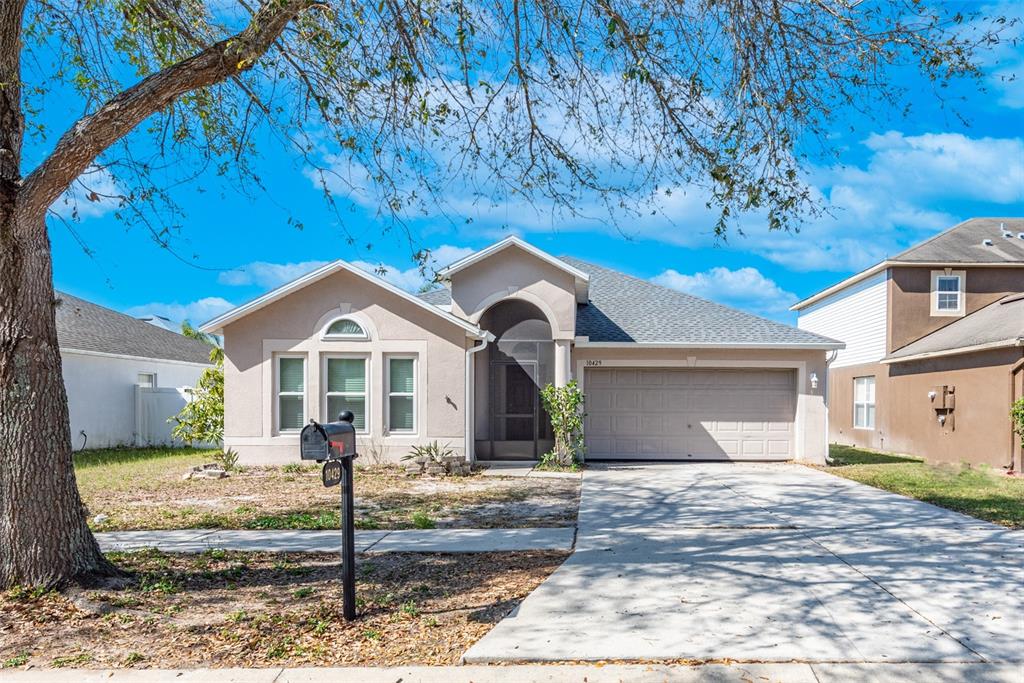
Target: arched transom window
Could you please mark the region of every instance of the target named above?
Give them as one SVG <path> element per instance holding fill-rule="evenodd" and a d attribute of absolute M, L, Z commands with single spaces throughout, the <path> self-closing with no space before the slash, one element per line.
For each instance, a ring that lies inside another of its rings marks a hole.
<path fill-rule="evenodd" d="M 324 337 L 330 339 L 368 339 L 368 335 L 364 328 L 356 321 L 350 318 L 339 318 L 330 323 L 327 327 L 324 333 Z"/>

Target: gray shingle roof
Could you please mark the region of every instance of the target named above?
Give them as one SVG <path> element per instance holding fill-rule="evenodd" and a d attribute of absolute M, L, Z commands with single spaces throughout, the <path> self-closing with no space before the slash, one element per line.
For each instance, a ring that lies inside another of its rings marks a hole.
<path fill-rule="evenodd" d="M 63 349 L 71 349 L 149 358 L 200 363 L 209 363 L 210 348 L 207 344 L 155 326 L 124 314 L 59 291 L 55 293 L 59 303 L 56 308 L 56 321 L 59 346 Z"/>
<path fill-rule="evenodd" d="M 441 288 L 418 294 L 418 297 L 431 304 L 437 306 L 448 306 L 451 302 L 451 296 L 450 291 L 446 288 Z"/>
<path fill-rule="evenodd" d="M 839 343 L 834 340 L 687 294 L 571 257 L 561 257 L 564 261 L 590 274 L 590 303 L 578 306 L 576 334 L 588 336 L 592 342 L 619 342 L 712 344 L 790 345 Z"/>
<path fill-rule="evenodd" d="M 589 274 L 589 302 L 577 307 L 576 335 L 589 337 L 590 342 L 612 342 L 765 345 L 842 344 L 831 339 L 654 284 L 650 282 L 574 258 L 561 256 L 562 261 Z M 434 305 L 450 304 L 450 290 L 443 289 L 420 296 Z"/>
<path fill-rule="evenodd" d="M 1017 235 L 1024 232 L 1024 218 L 972 218 L 953 227 L 892 257 L 892 261 L 913 262 L 984 263 L 1024 262 L 1024 240 Z M 985 239 L 992 240 L 992 247 L 982 243 Z M 1003 237 L 1004 230 L 1012 233 L 1012 237 Z"/>
<path fill-rule="evenodd" d="M 948 351 L 985 344 L 1024 339 L 1024 294 L 1011 294 L 924 337 L 905 346 L 889 355 L 887 359 L 896 360 L 921 354 Z"/>

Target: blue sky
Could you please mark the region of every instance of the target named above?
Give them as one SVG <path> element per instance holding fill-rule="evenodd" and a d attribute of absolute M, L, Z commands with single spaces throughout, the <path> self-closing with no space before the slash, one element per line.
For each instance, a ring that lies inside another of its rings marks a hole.
<path fill-rule="evenodd" d="M 787 311 L 789 304 L 971 216 L 1024 216 L 1024 47 L 1020 25 L 1009 33 L 1017 39 L 1001 46 L 986 60 L 985 94 L 966 86 L 946 94 L 969 98 L 955 107 L 964 120 L 938 104 L 925 85 L 903 75 L 911 108 L 907 118 L 880 111 L 878 122 L 845 115 L 837 117 L 832 138 L 843 150 L 838 163 L 809 168 L 812 185 L 833 215 L 806 224 L 798 234 L 767 233 L 758 216 L 744 217 L 739 224 L 747 234 L 716 243 L 710 231 L 715 215 L 707 211 L 699 191 L 676 190 L 663 216 L 632 220 L 615 225 L 554 217 L 543 207 L 460 205 L 472 222 L 421 218 L 409 223 L 415 246 L 434 250 L 438 267 L 513 232 L 552 254 L 569 254 L 768 317 L 793 323 L 795 316 Z M 90 202 L 72 193 L 53 208 L 67 217 L 73 204 L 79 208 L 72 232 L 60 220 L 50 220 L 56 288 L 116 309 L 139 315 L 152 313 L 199 323 L 337 257 L 373 268 L 384 264 L 390 281 L 414 291 L 423 282 L 410 256 L 415 248 L 377 216 L 373 207 L 357 201 L 345 203 L 347 229 L 363 247 L 350 248 L 307 168 L 289 154 L 267 144 L 260 164 L 267 193 L 199 193 L 186 185 L 175 198 L 187 212 L 186 230 L 174 244 L 191 266 L 156 246 L 143 229 L 128 229 L 114 217 L 112 202 Z M 68 125 L 76 112 L 49 107 L 43 119 L 54 132 Z M 38 158 L 57 138 L 39 144 L 27 140 L 26 159 Z M 1008 1 L 994 11 L 1021 15 Z M 289 214 L 303 221 L 301 230 L 288 223 Z"/>

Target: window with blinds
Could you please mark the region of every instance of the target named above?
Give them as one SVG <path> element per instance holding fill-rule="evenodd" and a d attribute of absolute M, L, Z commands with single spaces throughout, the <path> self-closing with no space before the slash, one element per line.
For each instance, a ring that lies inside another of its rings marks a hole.
<path fill-rule="evenodd" d="M 412 432 L 416 431 L 415 393 L 416 389 L 415 372 L 415 359 L 408 357 L 390 357 L 388 361 L 388 431 L 393 433 Z"/>
<path fill-rule="evenodd" d="M 353 425 L 358 432 L 367 432 L 367 388 L 368 364 L 366 358 L 326 358 L 325 404 L 327 413 L 325 417 L 326 422 L 335 420 L 342 411 L 351 411 L 354 416 Z"/>
<path fill-rule="evenodd" d="M 301 357 L 290 356 L 278 358 L 277 364 L 278 412 L 278 431 L 285 432 L 301 430 L 305 422 L 305 359 Z"/>
<path fill-rule="evenodd" d="M 368 336 L 360 324 L 351 319 L 343 318 L 335 321 L 329 325 L 325 333 L 325 337 L 336 338 L 361 339 L 366 339 Z"/>

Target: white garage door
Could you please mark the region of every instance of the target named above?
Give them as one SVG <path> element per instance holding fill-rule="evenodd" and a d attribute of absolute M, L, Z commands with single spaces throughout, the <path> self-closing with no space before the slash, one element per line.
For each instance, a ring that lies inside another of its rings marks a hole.
<path fill-rule="evenodd" d="M 796 411 L 796 379 L 794 370 L 719 370 L 636 368 L 594 368 L 586 370 L 585 385 L 587 419 L 585 428 L 586 458 L 635 459 L 785 460 L 794 457 L 794 422 Z"/>

